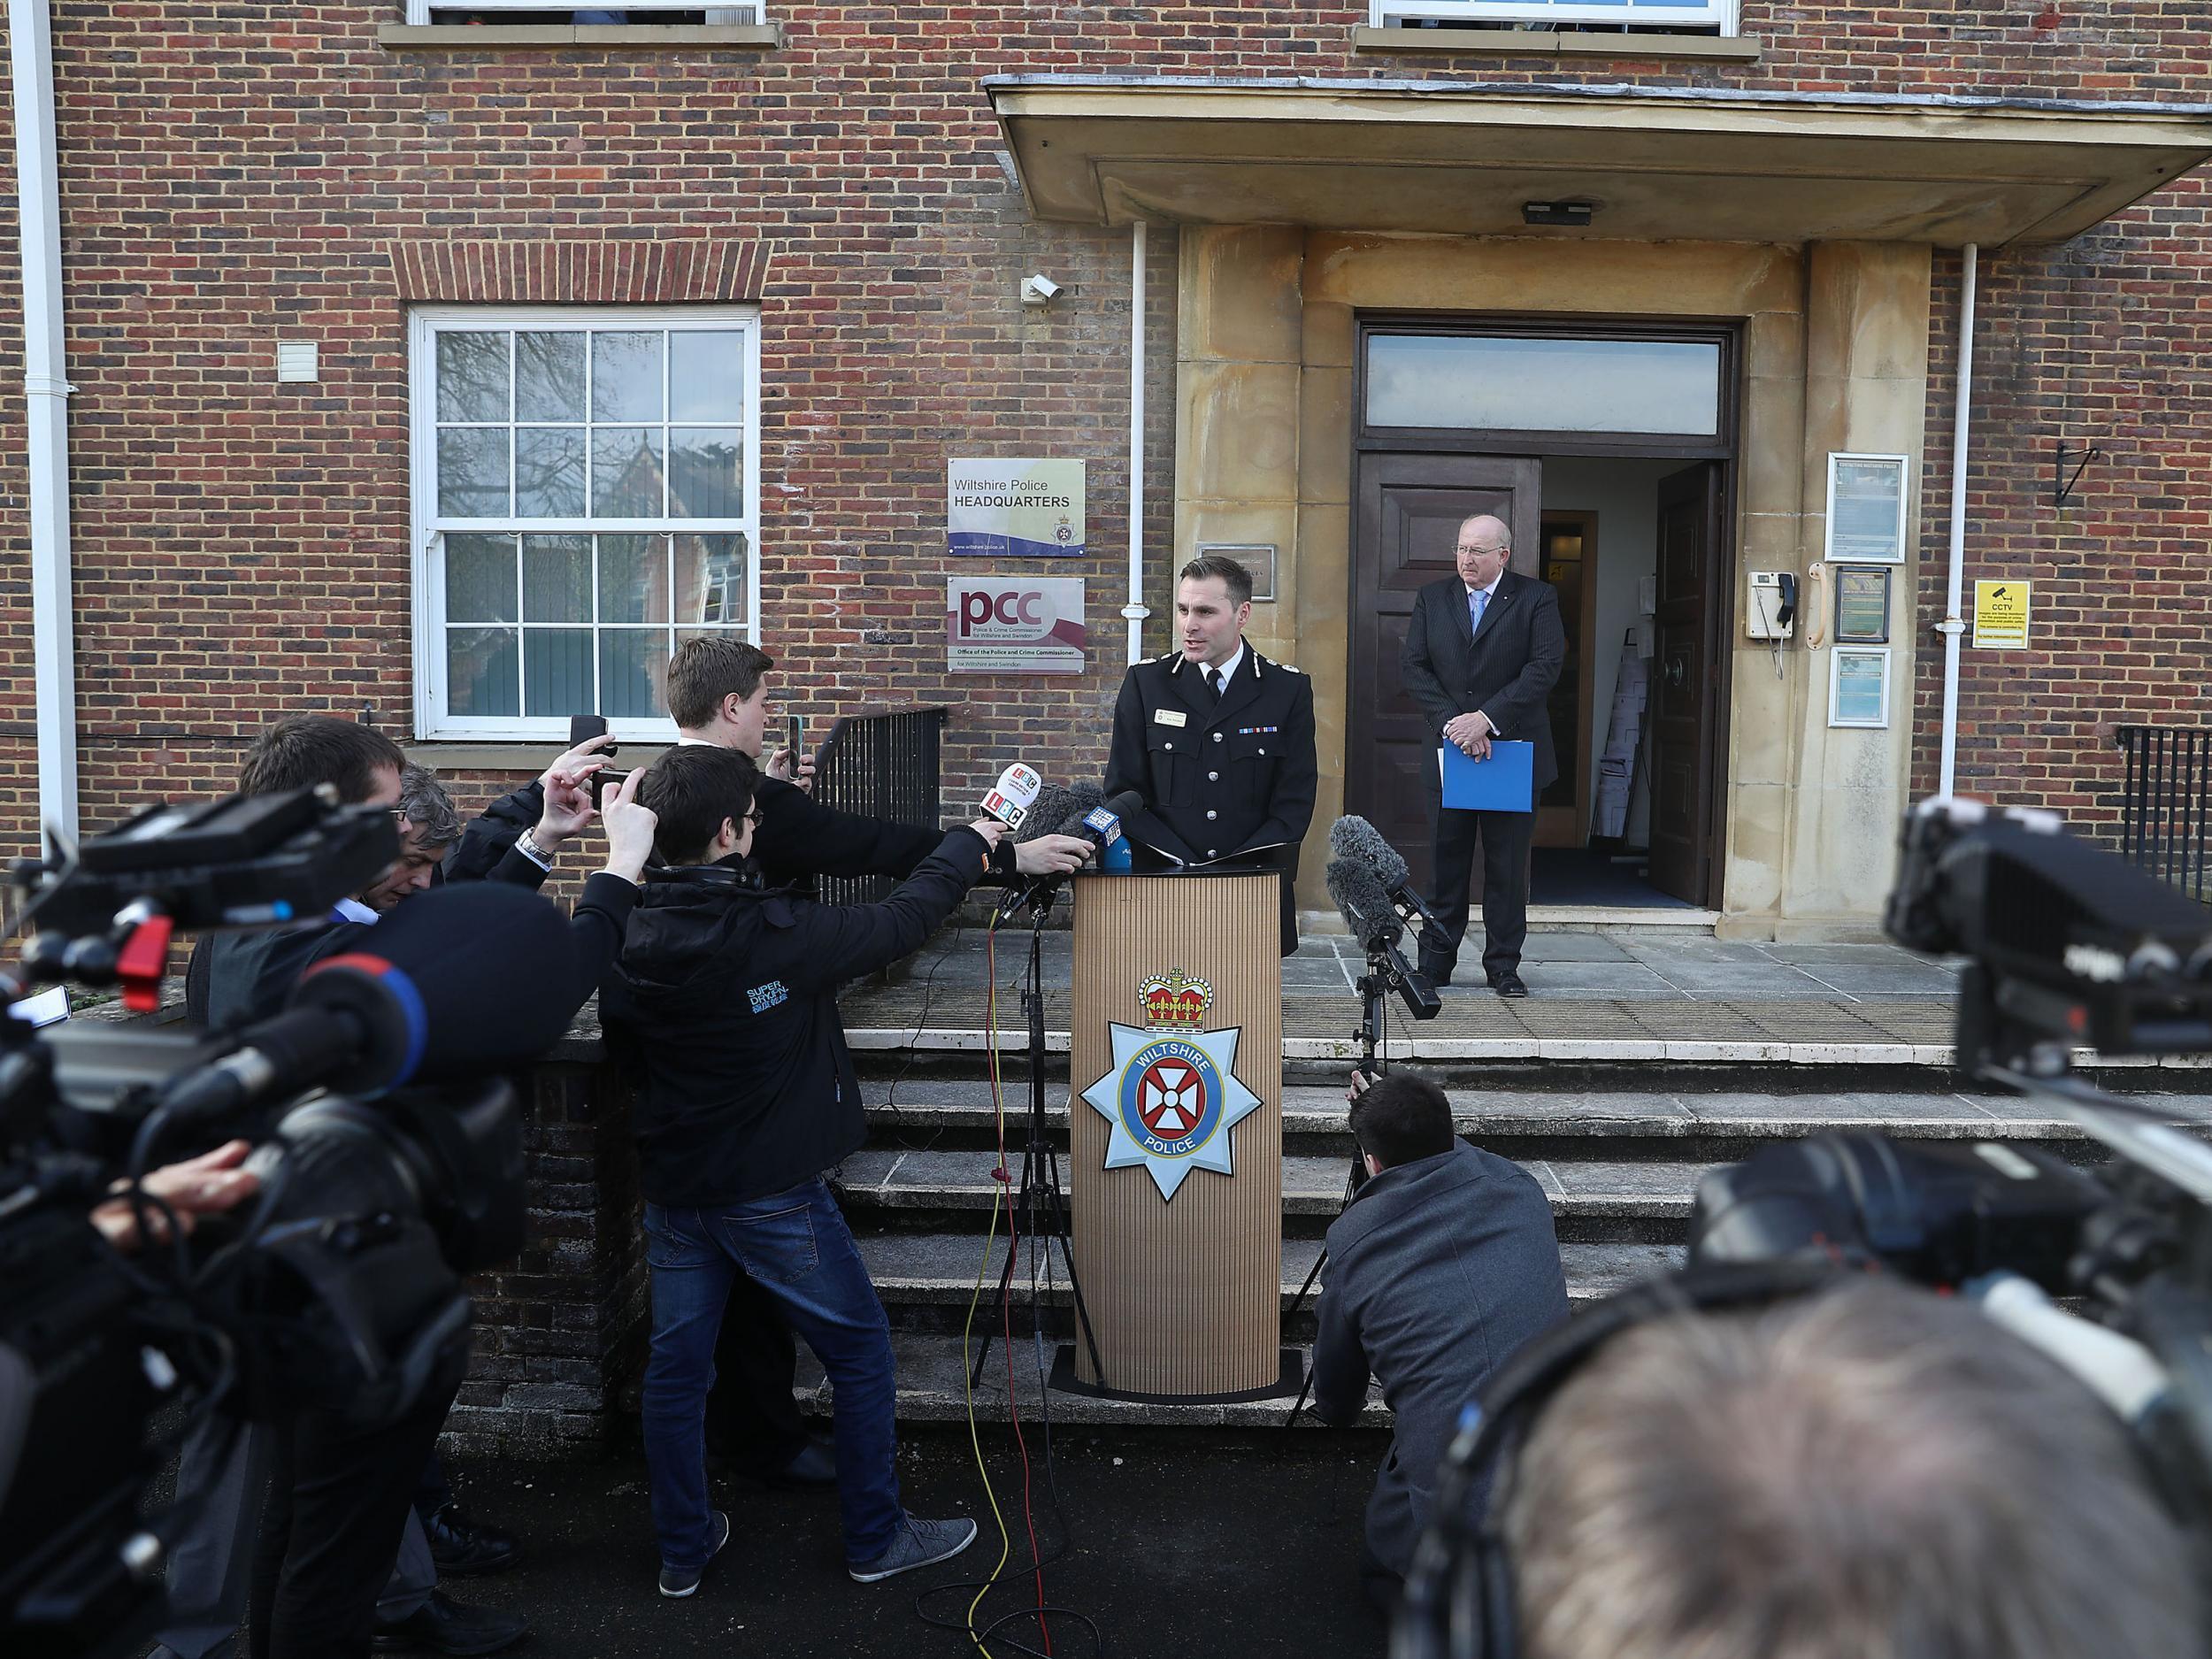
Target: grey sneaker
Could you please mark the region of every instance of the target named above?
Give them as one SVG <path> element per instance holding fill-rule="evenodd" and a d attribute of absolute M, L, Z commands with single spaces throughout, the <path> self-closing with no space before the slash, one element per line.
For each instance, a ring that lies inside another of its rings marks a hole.
<path fill-rule="evenodd" d="M 887 1550 L 873 1561 L 848 1567 L 851 1578 L 857 1582 L 872 1583 L 913 1570 L 930 1566 L 955 1556 L 970 1546 L 978 1534 L 977 1524 L 970 1519 L 931 1521 L 909 1517 Z"/>
<path fill-rule="evenodd" d="M 659 1574 L 658 1587 L 663 1597 L 683 1598 L 693 1595 L 699 1588 L 706 1569 L 706 1563 L 695 1567 L 677 1568 L 664 1564 Z M 709 1562 L 728 1543 L 731 1533 L 731 1524 L 726 1512 L 713 1511 L 713 1528 L 709 1552 Z"/>

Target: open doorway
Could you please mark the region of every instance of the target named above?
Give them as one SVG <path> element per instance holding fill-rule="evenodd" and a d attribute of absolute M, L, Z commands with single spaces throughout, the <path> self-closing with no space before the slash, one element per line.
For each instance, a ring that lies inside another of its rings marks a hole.
<path fill-rule="evenodd" d="M 1571 330 L 1533 320 L 1477 321 L 1428 318 L 1363 319 L 1358 379 L 1350 659 L 1345 754 L 1346 810 L 1371 818 L 1428 887 L 1438 733 L 1402 684 L 1397 665 L 1414 597 L 1423 585 L 1455 577 L 1451 549 L 1464 517 L 1492 513 L 1513 530 L 1512 570 L 1553 583 L 1568 634 L 1568 660 L 1548 709 L 1560 777 L 1537 801 L 1531 903 L 1633 908 L 1713 908 L 1718 902 L 1727 637 L 1732 594 L 1725 505 L 1734 445 L 1736 333 L 1732 326 L 1582 325 Z"/>
<path fill-rule="evenodd" d="M 1550 700 L 1552 733 L 1561 775 L 1539 799 L 1531 899 L 1540 904 L 1609 908 L 1694 908 L 1692 899 L 1664 891 L 1651 880 L 1650 838 L 1655 769 L 1653 672 L 1657 657 L 1660 503 L 1663 480 L 1684 470 L 1678 459 L 1612 456 L 1558 456 L 1543 459 L 1539 573 L 1555 589 L 1567 638 L 1568 661 Z"/>

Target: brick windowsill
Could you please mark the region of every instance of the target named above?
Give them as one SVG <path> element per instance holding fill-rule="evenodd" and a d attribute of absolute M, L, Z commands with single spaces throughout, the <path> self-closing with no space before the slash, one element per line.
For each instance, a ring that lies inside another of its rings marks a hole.
<path fill-rule="evenodd" d="M 1494 29 L 1417 29 L 1360 26 L 1353 29 L 1353 50 L 1361 53 L 1408 53 L 1661 61 L 1757 62 L 1763 54 L 1758 38 L 1699 35 L 1630 35 Z"/>
<path fill-rule="evenodd" d="M 780 25 L 410 25 L 388 23 L 378 26 L 378 43 L 390 50 L 539 50 L 595 47 L 652 50 L 711 48 L 775 50 L 786 43 Z"/>

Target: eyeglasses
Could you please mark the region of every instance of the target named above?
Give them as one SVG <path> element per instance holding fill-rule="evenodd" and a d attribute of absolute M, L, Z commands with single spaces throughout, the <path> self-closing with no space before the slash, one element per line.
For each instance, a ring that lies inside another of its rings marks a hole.
<path fill-rule="evenodd" d="M 743 816 L 746 822 L 757 831 L 764 821 L 764 815 L 756 810 L 749 810 Z"/>
<path fill-rule="evenodd" d="M 1475 554 L 1486 556 L 1509 551 L 1508 548 L 1502 546 L 1485 547 L 1461 545 L 1455 549 L 1460 554 Z"/>

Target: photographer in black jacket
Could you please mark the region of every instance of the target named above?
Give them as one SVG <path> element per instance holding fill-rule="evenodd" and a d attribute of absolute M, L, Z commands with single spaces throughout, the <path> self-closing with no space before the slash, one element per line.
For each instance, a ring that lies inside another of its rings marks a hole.
<path fill-rule="evenodd" d="M 643 1393 L 643 1422 L 664 1596 L 689 1596 L 731 1532 L 728 1517 L 709 1507 L 703 1415 L 729 1286 L 749 1276 L 820 1357 L 834 1387 L 836 1467 L 849 1571 L 857 1581 L 872 1582 L 949 1557 L 973 1541 L 972 1521 L 915 1521 L 900 1506 L 895 1465 L 894 1374 L 887 1318 L 823 1174 L 865 1139 L 860 1090 L 834 1001 L 840 982 L 884 966 L 918 949 L 985 872 L 1002 827 L 987 819 L 952 832 L 881 904 L 829 907 L 764 885 L 748 856 L 760 823 L 757 769 L 742 754 L 703 745 L 664 755 L 647 773 L 639 798 L 656 812 L 665 868 L 648 884 L 600 1002 L 609 1041 L 641 1081 L 634 1112 L 652 1282 L 652 1342 Z"/>

